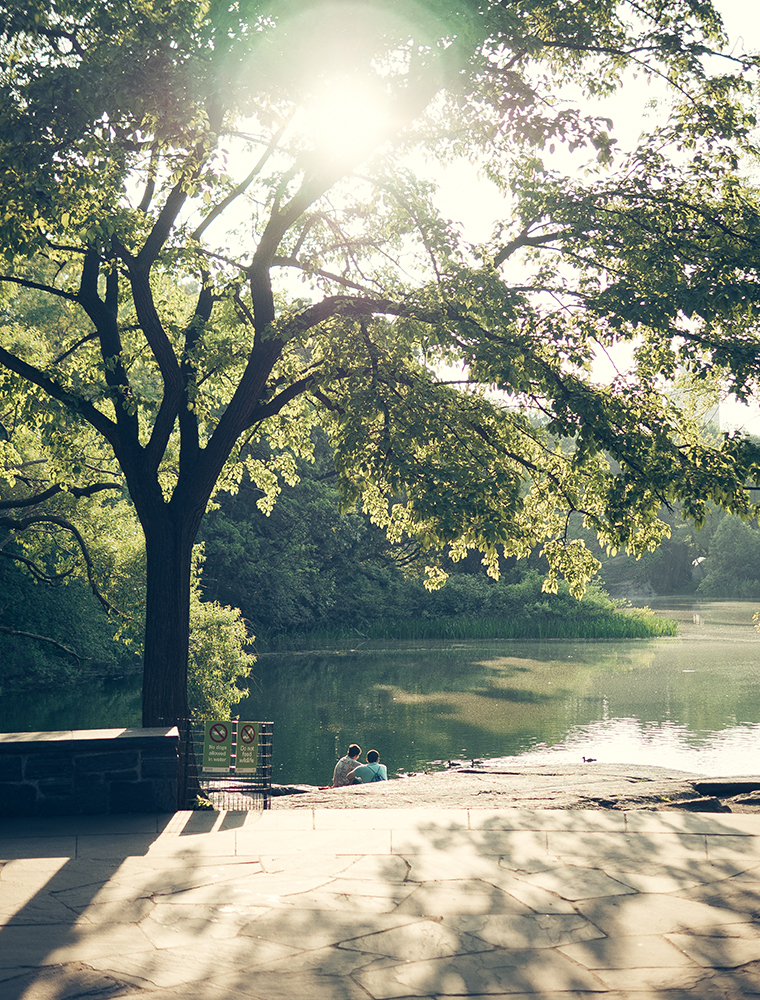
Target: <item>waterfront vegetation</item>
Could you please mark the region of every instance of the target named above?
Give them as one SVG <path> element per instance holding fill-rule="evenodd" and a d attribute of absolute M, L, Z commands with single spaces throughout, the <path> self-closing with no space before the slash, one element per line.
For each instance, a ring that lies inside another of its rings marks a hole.
<path fill-rule="evenodd" d="M 472 619 L 466 617 L 427 619 L 405 619 L 378 623 L 361 632 L 356 629 L 337 631 L 320 630 L 303 637 L 278 639 L 271 646 L 276 649 L 296 648 L 304 642 L 309 646 L 318 647 L 346 640 L 367 639 L 395 639 L 406 641 L 446 639 L 588 639 L 611 640 L 668 636 L 677 635 L 678 624 L 670 619 L 662 619 L 648 609 L 632 609 L 628 612 L 615 609 L 607 615 L 569 620 L 552 615 L 536 618 L 527 616 L 514 619 L 496 618 Z"/>
<path fill-rule="evenodd" d="M 556 594 L 542 592 L 543 574 L 535 569 L 514 571 L 498 582 L 481 574 L 453 574 L 441 590 L 428 592 L 417 577 L 404 575 L 397 567 L 357 560 L 352 571 L 345 565 L 313 616 L 295 615 L 279 629 L 263 630 L 254 641 L 256 652 L 321 649 L 375 640 L 411 641 L 516 639 L 593 640 L 645 639 L 677 634 L 678 623 L 644 608 L 635 608 L 621 600 L 612 600 L 601 587 L 592 584 L 578 602 L 561 583 Z M 93 595 L 78 580 L 56 589 L 35 584 L 22 569 L 0 563 L 0 585 L 16 609 L 13 634 L 0 632 L 0 691 L 62 689 L 85 676 L 127 677 L 139 669 L 139 657 L 122 642 L 110 639 L 108 622 Z M 191 646 L 191 698 L 195 714 L 225 716 L 253 663 L 243 618 L 236 607 L 195 601 L 195 615 L 202 619 Z M 294 586 L 299 577 L 290 563 L 293 602 L 315 596 Z M 258 588 L 229 595 L 235 604 L 248 606 Z M 40 632 L 57 637 L 55 643 L 42 638 Z"/>
<path fill-rule="evenodd" d="M 634 608 L 624 601 L 610 599 L 599 587 L 592 586 L 579 603 L 564 586 L 555 594 L 546 594 L 541 591 L 542 579 L 537 572 L 529 572 L 520 584 L 502 584 L 480 578 L 456 577 L 449 580 L 442 593 L 426 595 L 428 608 L 415 614 L 379 619 L 365 624 L 360 628 L 355 625 L 274 636 L 264 647 L 272 650 L 319 648 L 348 641 L 367 640 L 421 641 L 426 640 L 545 639 L 612 640 L 675 636 L 678 632 L 678 622 L 661 616 L 646 608 Z M 473 596 L 473 591 L 480 591 L 480 611 L 464 598 Z M 450 605 L 445 613 L 436 613 L 436 605 Z M 457 598 L 461 599 L 462 611 L 456 611 Z"/>
<path fill-rule="evenodd" d="M 616 608 L 606 613 L 587 616 L 578 613 L 572 620 L 551 613 L 551 608 L 546 615 L 534 616 L 529 613 L 512 619 L 502 618 L 473 619 L 465 617 L 429 619 L 409 619 L 380 623 L 368 630 L 365 637 L 373 639 L 397 639 L 406 641 L 436 639 L 616 639 L 647 638 L 677 635 L 678 627 L 674 620 L 661 618 L 648 609 L 621 610 Z M 319 633 L 312 636 L 312 640 L 319 638 Z"/>

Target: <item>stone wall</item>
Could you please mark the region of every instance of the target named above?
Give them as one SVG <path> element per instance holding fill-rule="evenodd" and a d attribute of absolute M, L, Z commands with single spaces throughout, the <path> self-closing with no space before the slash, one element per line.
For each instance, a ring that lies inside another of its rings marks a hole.
<path fill-rule="evenodd" d="M 174 811 L 178 808 L 179 736 L 177 727 L 148 729 L 116 729 L 0 734 L 0 816 L 27 816 L 162 812 Z"/>

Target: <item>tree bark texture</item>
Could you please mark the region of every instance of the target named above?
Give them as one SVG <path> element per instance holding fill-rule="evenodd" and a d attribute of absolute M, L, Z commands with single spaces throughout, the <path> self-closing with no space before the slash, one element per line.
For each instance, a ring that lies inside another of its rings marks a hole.
<path fill-rule="evenodd" d="M 150 727 L 174 723 L 189 716 L 187 692 L 187 670 L 189 643 L 189 616 L 192 549 L 195 533 L 189 526 L 190 516 L 176 518 L 166 517 L 154 524 L 144 524 L 146 540 L 146 610 L 142 705 L 144 726 Z"/>

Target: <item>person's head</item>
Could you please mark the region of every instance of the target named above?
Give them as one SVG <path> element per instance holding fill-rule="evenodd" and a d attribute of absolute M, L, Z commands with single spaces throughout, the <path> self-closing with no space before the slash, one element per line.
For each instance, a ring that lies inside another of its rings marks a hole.
<path fill-rule="evenodd" d="M 366 758 L 368 763 L 375 763 L 379 761 L 379 752 L 373 749 L 368 752 Z"/>
<path fill-rule="evenodd" d="M 351 744 L 348 749 L 348 756 L 351 758 L 356 758 L 360 755 L 361 751 L 361 747 L 356 744 Z"/>

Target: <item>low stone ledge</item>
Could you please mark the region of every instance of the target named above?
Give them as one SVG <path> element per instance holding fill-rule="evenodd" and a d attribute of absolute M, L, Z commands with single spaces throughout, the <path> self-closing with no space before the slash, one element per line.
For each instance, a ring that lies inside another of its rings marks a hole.
<path fill-rule="evenodd" d="M 0 733 L 0 816 L 67 815 L 91 815 L 103 813 L 175 811 L 178 807 L 179 773 L 179 734 L 176 727 L 145 729 L 132 728 L 21 733 Z"/>
<path fill-rule="evenodd" d="M 93 744 L 97 742 L 101 744 L 99 752 L 122 751 L 122 746 L 113 741 L 128 741 L 128 745 L 124 749 L 131 750 L 136 747 L 165 745 L 164 741 L 173 734 L 178 743 L 179 736 L 177 728 L 157 727 L 159 728 L 119 728 L 82 730 L 0 733 L 0 756 L 13 752 L 23 746 L 23 752 L 36 753 L 49 753 L 55 748 L 58 752 L 76 750 L 86 750 L 94 752 Z"/>

